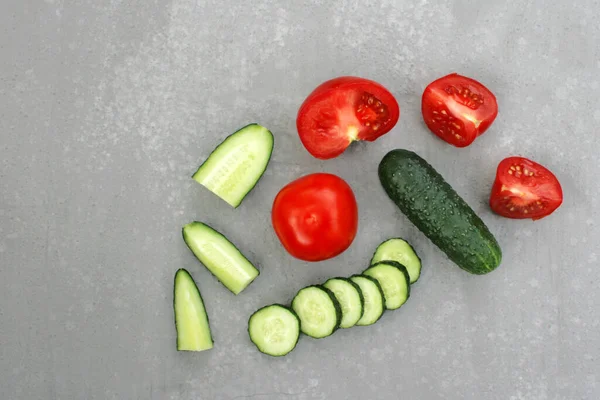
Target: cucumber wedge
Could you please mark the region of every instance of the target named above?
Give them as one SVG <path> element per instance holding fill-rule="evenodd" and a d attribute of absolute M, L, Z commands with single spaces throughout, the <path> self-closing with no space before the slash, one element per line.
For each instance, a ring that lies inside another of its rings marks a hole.
<path fill-rule="evenodd" d="M 364 311 L 364 298 L 360 287 L 352 281 L 346 278 L 331 278 L 324 283 L 323 286 L 332 291 L 340 304 L 342 311 L 342 319 L 340 324 L 340 328 L 350 328 L 354 326 L 362 316 Z"/>
<path fill-rule="evenodd" d="M 174 306 L 175 322 L 177 333 L 177 350 L 182 351 L 201 351 L 213 348 L 213 342 L 207 314 L 205 308 L 201 295 L 194 281 L 189 272 L 184 269 L 179 269 L 175 275 L 174 284 Z"/>
<path fill-rule="evenodd" d="M 239 206 L 244 198 L 254 187 L 265 171 L 270 160 L 273 149 L 274 141 L 273 134 L 266 128 L 257 124 L 249 124 L 227 137 L 211 154 L 208 158 L 198 169 L 192 178 L 235 208 Z"/>
<path fill-rule="evenodd" d="M 314 285 L 302 289 L 297 293 L 292 302 L 292 307 L 300 319 L 301 323 L 301 331 L 308 336 L 315 338 L 323 338 L 329 336 L 339 328 L 342 317 L 342 311 L 339 303 L 332 292 L 328 289 L 319 285 Z"/>
<path fill-rule="evenodd" d="M 372 325 L 380 319 L 385 310 L 385 299 L 383 291 L 378 281 L 374 278 L 364 275 L 353 275 L 350 279 L 359 286 L 364 298 L 364 309 L 363 316 L 357 321 L 356 325 L 361 326 L 365 326 Z"/>
<path fill-rule="evenodd" d="M 393 310 L 402 306 L 408 299 L 410 295 L 410 279 L 406 268 L 402 265 L 393 261 L 383 261 L 368 268 L 362 274 L 376 279 L 380 284 L 384 293 L 386 309 Z"/>
<path fill-rule="evenodd" d="M 196 221 L 188 224 L 183 227 L 183 237 L 186 244 L 202 264 L 225 286 L 232 292 L 237 295 L 243 290 L 259 275 L 259 271 L 255 267 L 226 237 L 209 226 L 200 222 Z"/>
<path fill-rule="evenodd" d="M 421 271 L 421 261 L 412 246 L 406 241 L 400 238 L 393 238 L 385 241 L 378 246 L 371 260 L 371 265 L 375 264 L 381 261 L 387 261 L 385 260 L 395 261 L 405 266 L 410 277 L 410 283 L 413 284 L 419 279 Z"/>
<path fill-rule="evenodd" d="M 278 304 L 274 304 L 262 308 L 255 312 L 250 318 L 248 322 L 248 332 L 251 340 L 261 352 L 268 355 L 277 357 L 286 355 L 294 349 L 298 341 L 300 332 L 300 320 L 293 310 L 285 306 Z"/>

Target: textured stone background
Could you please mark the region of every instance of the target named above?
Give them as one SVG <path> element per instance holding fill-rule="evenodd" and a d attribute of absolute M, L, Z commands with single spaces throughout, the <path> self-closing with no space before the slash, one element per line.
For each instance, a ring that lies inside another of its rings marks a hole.
<path fill-rule="evenodd" d="M 600 83 L 600 4 L 597 0 L 449 1 L 318 1 L 304 2 L 185 0 L 44 0 L 3 0 L 0 21 L 0 399 L 399 399 L 458 399 L 563 400 L 600 398 L 600 333 L 598 247 Z M 391 236 L 403 236 L 413 243 L 423 258 L 423 274 L 407 304 L 372 327 L 341 331 L 321 341 L 304 338 L 290 356 L 274 360 L 256 352 L 246 336 L 246 319 L 258 306 L 289 301 L 297 289 L 335 275 L 348 275 L 363 270 L 377 243 Z M 486 221 L 504 249 L 504 264 L 490 276 L 474 277 L 453 266 L 384 196 L 375 171 L 381 156 L 394 147 L 411 147 L 433 163 Z M 292 179 L 315 170 L 337 173 L 354 187 L 360 206 L 360 229 L 352 248 L 334 260 L 313 265 L 293 260 L 282 250 L 268 222 L 271 202 L 280 187 Z M 338 159 L 318 163 L 301 146 L 295 130 L 295 114 L 304 97 L 320 82 L 341 74 L 355 74 L 380 81 L 396 95 L 402 110 L 401 121 L 391 133 L 372 144 L 356 144 Z M 428 133 L 420 118 L 420 95 L 428 82 L 453 70 L 482 81 L 497 94 L 501 111 L 492 129 L 463 151 L 447 145 Z M 268 172 L 238 210 L 232 209 L 188 178 L 224 135 L 253 120 L 268 126 L 276 135 L 276 148 Z M 535 159 L 553 170 L 562 182 L 566 202 L 553 216 L 538 222 L 506 220 L 493 215 L 485 204 L 498 161 L 516 153 Z M 261 267 L 262 276 L 238 298 L 228 293 L 193 257 L 180 238 L 180 226 L 193 219 L 205 220 L 224 232 Z M 190 269 L 205 297 L 216 342 L 214 350 L 200 354 L 177 354 L 171 302 L 173 273 L 182 266 Z"/>

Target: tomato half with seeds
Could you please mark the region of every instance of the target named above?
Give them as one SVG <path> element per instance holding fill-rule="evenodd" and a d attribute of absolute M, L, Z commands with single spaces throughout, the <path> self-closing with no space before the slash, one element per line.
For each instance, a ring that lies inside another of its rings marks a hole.
<path fill-rule="evenodd" d="M 390 131 L 398 121 L 400 113 L 399 106 L 393 95 L 379 83 L 359 77 L 345 76 L 327 81 L 318 86 L 305 100 L 299 110 L 296 123 L 300 139 L 307 150 L 315 157 L 321 159 L 329 159 L 340 155 L 354 141 L 360 140 L 373 141 Z"/>
<path fill-rule="evenodd" d="M 497 101 L 493 93 L 482 84 L 470 78 L 455 73 L 443 77 L 429 84 L 424 91 L 422 98 L 422 113 L 425 123 L 431 131 L 443 140 L 457 147 L 465 147 L 471 144 L 476 138 L 487 130 L 495 119 L 498 113 Z"/>
<path fill-rule="evenodd" d="M 531 160 L 521 157 L 509 157 L 500 162 L 490 198 L 490 205 L 493 211 L 502 216 L 515 219 L 529 219 L 538 220 L 552 213 L 562 204 L 563 196 L 561 185 L 555 175 L 545 167 Z"/>

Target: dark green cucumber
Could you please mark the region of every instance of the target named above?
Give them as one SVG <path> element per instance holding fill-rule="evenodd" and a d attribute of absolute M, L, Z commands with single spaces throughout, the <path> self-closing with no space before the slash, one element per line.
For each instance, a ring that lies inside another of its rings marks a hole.
<path fill-rule="evenodd" d="M 174 284 L 174 302 L 173 302 L 177 335 L 177 350 L 182 351 L 199 351 L 208 350 L 213 348 L 213 341 L 209 324 L 208 316 L 206 312 L 202 297 L 193 279 L 187 270 L 183 269 L 179 269 L 175 275 Z"/>
<path fill-rule="evenodd" d="M 456 264 L 461 268 L 473 274 L 484 274 L 490 272 L 499 266 L 502 257 L 501 250 L 497 241 L 484 223 L 469 206 L 431 165 L 415 153 L 409 150 L 397 149 L 386 154 L 380 163 L 378 172 L 382 186 L 388 195 L 408 218 L 419 229 Z"/>
<path fill-rule="evenodd" d="M 262 308 L 257 311 L 249 318 L 248 325 L 248 332 L 251 340 L 262 353 L 276 357 L 283 356 L 291 352 L 295 347 L 298 341 L 300 332 L 300 320 L 296 314 L 291 308 L 278 304 L 274 304 Z"/>
<path fill-rule="evenodd" d="M 271 157 L 274 141 L 273 134 L 266 128 L 257 124 L 249 124 L 230 135 L 217 147 L 198 169 L 192 178 L 221 198 L 233 207 L 237 208 L 245 197 L 254 187 L 266 169 Z"/>

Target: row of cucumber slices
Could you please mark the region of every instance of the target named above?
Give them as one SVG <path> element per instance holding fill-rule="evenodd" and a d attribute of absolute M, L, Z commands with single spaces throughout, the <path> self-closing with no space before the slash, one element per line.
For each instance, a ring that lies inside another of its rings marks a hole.
<path fill-rule="evenodd" d="M 251 340 L 262 353 L 273 356 L 284 356 L 295 348 L 301 333 L 314 338 L 324 338 L 331 335 L 339 328 L 347 328 L 372 325 L 380 319 L 385 310 L 394 310 L 400 308 L 410 297 L 410 285 L 419 279 L 421 268 L 421 260 L 408 242 L 398 237 L 383 242 L 377 249 L 371 261 L 371 266 L 361 273 L 348 278 L 340 277 L 330 279 L 322 284 L 308 286 L 300 290 L 293 299 L 291 305 L 273 304 L 261 308 L 250 317 L 248 323 L 248 332 Z"/>

